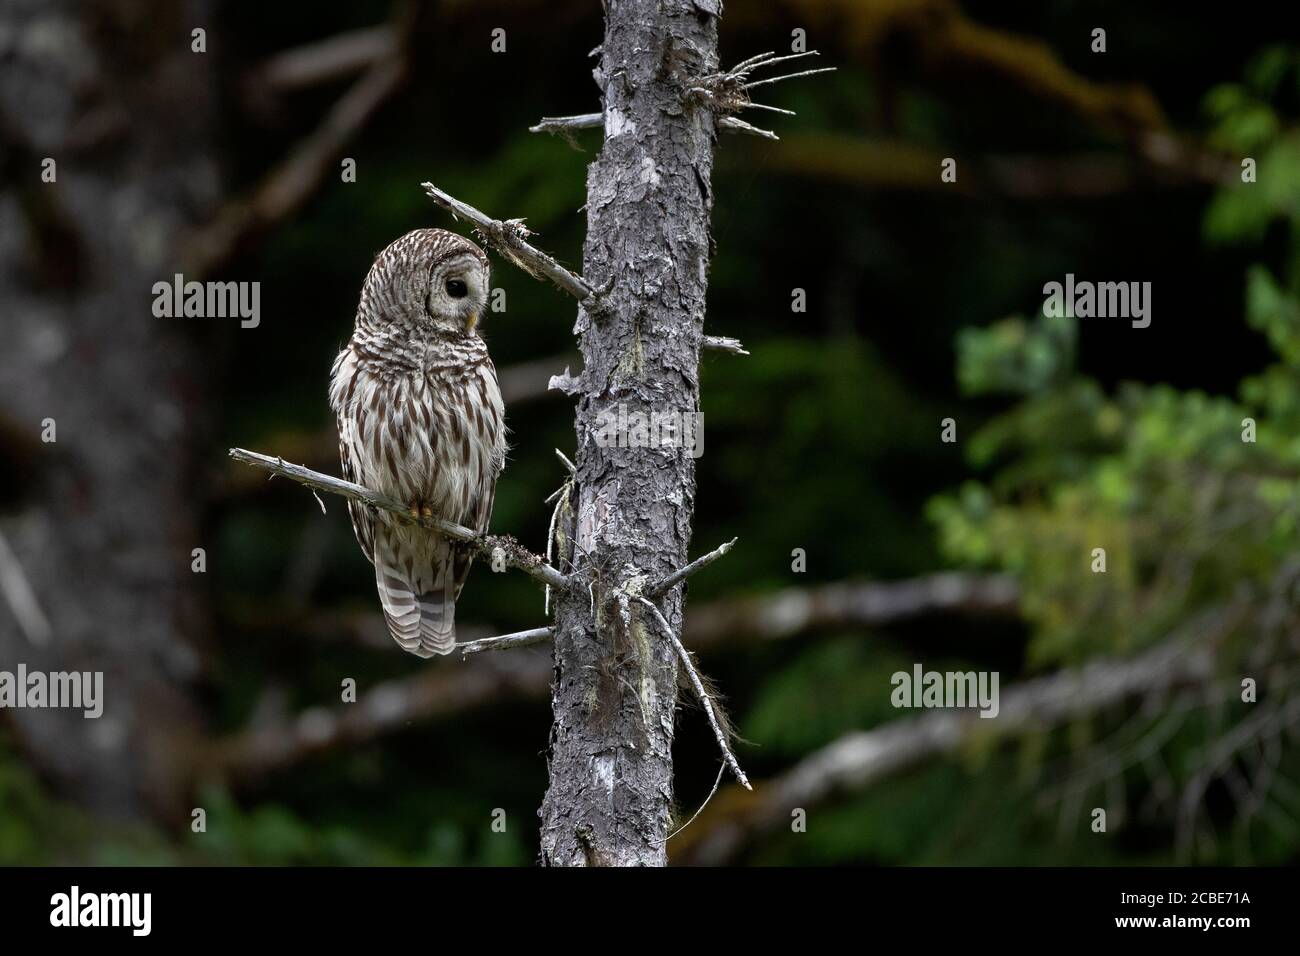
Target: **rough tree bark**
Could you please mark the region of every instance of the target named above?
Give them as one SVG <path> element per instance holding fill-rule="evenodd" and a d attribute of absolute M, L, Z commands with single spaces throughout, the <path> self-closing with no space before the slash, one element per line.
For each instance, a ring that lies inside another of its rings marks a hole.
<path fill-rule="evenodd" d="M 22 748 L 57 790 L 94 809 L 122 816 L 174 819 L 187 809 L 194 765 L 203 753 L 202 716 L 193 695 L 206 628 L 203 590 L 190 570 L 191 548 L 200 546 L 195 452 L 209 420 L 203 369 L 189 329 L 151 314 L 152 284 L 182 272 L 188 280 L 205 278 L 298 209 L 323 184 L 334 158 L 402 83 L 414 8 L 398 3 L 389 25 L 360 33 L 371 59 L 365 73 L 251 194 L 222 203 L 214 143 L 220 54 L 192 51 L 192 29 L 212 29 L 210 2 L 11 0 L 0 7 L 0 304 L 7 350 L 0 376 L 0 668 L 24 662 L 31 670 L 103 670 L 106 712 L 93 722 L 60 710 L 5 710 Z M 309 55 L 271 61 L 288 70 L 287 86 L 317 81 Z M 44 419 L 56 422 L 57 443 L 38 440 Z M 57 161 L 57 179 L 43 180 L 45 158 Z M 336 62 L 343 43 L 325 46 Z M 355 41 L 346 60 L 358 64 Z"/>
<path fill-rule="evenodd" d="M 86 721 L 77 710 L 17 709 L 4 711 L 29 758 L 59 789 L 98 810 L 120 816 L 173 815 L 183 809 L 185 767 L 201 729 L 199 713 L 187 693 L 201 661 L 190 638 L 198 629 L 190 551 L 198 542 L 193 473 L 195 424 L 201 404 L 194 350 L 179 327 L 151 315 L 152 283 L 171 277 L 176 240 L 216 198 L 215 165 L 207 147 L 214 80 L 208 56 L 189 52 L 190 29 L 206 23 L 204 4 L 11 0 L 0 14 L 0 130 L 5 168 L 0 196 L 0 298 L 5 356 L 0 365 L 0 442 L 7 444 L 5 476 L 25 475 L 0 529 L 7 542 L 3 572 L 10 582 L 27 581 L 33 598 L 21 616 L 0 602 L 0 668 L 25 663 L 31 671 L 103 670 L 103 716 Z M 40 441 L 45 419 L 54 419 L 56 443 Z M 43 159 L 55 159 L 56 181 L 42 181 Z"/>
<path fill-rule="evenodd" d="M 595 438 L 606 415 L 699 412 L 698 362 L 706 296 L 715 115 L 689 102 L 691 79 L 717 72 L 717 0 L 610 0 L 597 83 L 603 93 L 604 145 L 589 171 L 584 276 L 600 292 L 598 305 L 579 309 L 577 328 L 585 367 L 578 381 L 576 487 L 565 521 L 570 549 L 562 555 L 589 577 L 590 585 L 558 595 L 555 620 L 555 669 L 548 791 L 541 809 L 541 860 L 548 865 L 662 865 L 673 796 L 672 752 L 678 664 L 673 647 L 644 608 L 624 597 L 686 563 L 695 492 L 694 460 L 684 447 L 599 447 Z M 679 632 L 682 624 L 681 587 L 660 599 L 664 617 Z"/>

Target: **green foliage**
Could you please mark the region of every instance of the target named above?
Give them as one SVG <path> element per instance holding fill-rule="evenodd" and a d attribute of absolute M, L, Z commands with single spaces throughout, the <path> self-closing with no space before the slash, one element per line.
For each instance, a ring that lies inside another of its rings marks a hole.
<path fill-rule="evenodd" d="M 1024 611 L 1034 626 L 1029 658 L 1032 667 L 1079 665 L 1099 655 L 1122 655 L 1183 633 L 1203 635 L 1209 619 L 1219 640 L 1220 664 L 1231 675 L 1249 659 L 1255 672 L 1285 645 L 1277 615 L 1295 615 L 1295 543 L 1300 524 L 1300 245 L 1300 135 L 1270 104 L 1286 78 L 1300 78 L 1296 52 L 1272 48 L 1253 61 L 1244 84 L 1217 87 L 1206 99 L 1216 145 L 1261 156 L 1259 183 L 1225 183 L 1205 211 L 1206 236 L 1214 242 L 1252 243 L 1280 225 L 1289 239 L 1278 271 L 1258 263 L 1246 269 L 1242 326 L 1222 318 L 1218 335 L 1243 335 L 1247 326 L 1262 333 L 1276 358 L 1273 364 L 1241 382 L 1235 397 L 1130 381 L 1111 389 L 1074 369 L 1075 320 L 1014 318 L 960 334 L 959 380 L 969 394 L 1007 393 L 1017 401 L 985 424 L 969 442 L 968 460 L 986 475 L 932 501 L 928 508 L 946 554 L 960 564 L 1011 570 L 1022 584 Z M 1227 842 L 1201 834 L 1182 849 L 1203 862 L 1283 859 L 1295 852 L 1298 834 L 1289 814 L 1295 788 L 1281 773 L 1280 795 L 1265 793 L 1261 805 L 1230 788 Z M 1162 747 L 1170 785 L 1193 787 L 1214 749 L 1250 712 L 1233 701 L 1183 720 Z M 1151 798 L 1155 779 L 1149 766 L 1111 771 L 1107 784 Z M 1249 754 L 1230 752 L 1226 761 L 1210 765 L 1210 780 L 1259 772 Z M 1066 753 L 1083 753 L 1093 747 L 1091 722 L 1077 722 L 1067 733 Z M 1291 699 L 1294 678 L 1275 668 L 1269 672 L 1273 704 Z M 1098 574 L 1093 549 L 1105 549 L 1105 572 Z M 1157 721 L 1133 718 L 1125 726 L 1142 730 Z"/>
<path fill-rule="evenodd" d="M 202 796 L 202 804 L 207 811 L 207 832 L 189 835 L 188 845 L 194 855 L 205 862 L 228 865 L 450 866 L 471 865 L 519 865 L 527 859 L 517 835 L 510 830 L 485 836 L 476 848 L 470 845 L 463 830 L 450 820 L 430 826 L 420 841 L 400 848 L 389 841 L 375 838 L 347 822 L 320 824 L 309 822 L 282 805 L 260 805 L 244 811 L 223 790 L 209 789 Z"/>
<path fill-rule="evenodd" d="M 795 544 L 809 549 L 818 541 L 848 540 L 853 548 L 817 548 L 815 575 L 831 579 L 858 574 L 865 563 L 892 573 L 914 573 L 934 563 L 933 544 L 917 531 L 916 512 L 898 508 L 899 497 L 917 493 L 902 479 L 900 461 L 923 462 L 937 453 L 928 437 L 940 415 L 937 409 L 915 398 L 874 346 L 855 335 L 820 341 L 781 337 L 770 339 L 742 362 L 706 357 L 702 375 L 708 396 L 704 412 L 706 469 L 700 468 L 702 514 L 759 515 L 760 519 L 729 524 L 713 533 L 715 539 L 740 534 L 746 543 L 699 583 L 705 588 L 789 583 L 789 551 Z M 744 513 L 727 504 L 745 500 Z M 746 563 L 763 558 L 762 566 Z"/>
<path fill-rule="evenodd" d="M 52 823 L 52 814 L 46 812 L 45 797 L 31 772 L 7 749 L 0 749 L 0 803 L 5 809 L 0 815 L 0 865 L 28 864 L 45 861 L 44 827 Z"/>
<path fill-rule="evenodd" d="M 195 799 L 206 812 L 206 831 L 196 834 L 185 821 L 184 836 L 174 840 L 150 827 L 107 822 L 69 804 L 52 799 L 13 751 L 0 743 L 0 865 L 31 865 L 84 864 L 108 866 L 171 865 L 307 865 L 514 866 L 526 863 L 530 852 L 521 843 L 517 823 L 500 833 L 490 831 L 486 817 L 476 829 L 483 835 L 472 841 L 462 821 L 449 816 L 429 826 L 416 841 L 398 841 L 346 818 L 328 822 L 308 819 L 285 805 L 267 802 L 245 807 L 224 790 L 208 786 Z"/>
<path fill-rule="evenodd" d="M 1037 324 L 1031 326 L 1018 316 L 1005 319 L 985 329 L 963 329 L 958 336 L 958 380 L 965 394 L 976 395 L 994 392 L 1037 393 L 1056 383 L 1073 367 L 1077 336 L 1075 324 L 1069 318 L 1043 316 Z"/>
<path fill-rule="evenodd" d="M 1089 817 L 1079 808 L 1043 800 L 1038 774 L 1030 780 L 1017 773 L 1014 755 L 1002 754 L 993 757 L 978 773 L 956 760 L 942 760 L 836 805 L 811 812 L 807 833 L 777 836 L 754 857 L 756 863 L 834 864 L 866 861 L 878 865 L 960 866 L 1172 864 L 1172 854 L 1146 852 L 1089 831 Z"/>
<path fill-rule="evenodd" d="M 971 483 L 932 502 L 930 510 L 947 554 L 957 562 L 1013 570 L 1025 584 L 1025 607 L 1037 626 L 1031 657 L 1040 664 L 1080 661 L 1094 653 L 1132 649 L 1161 640 L 1173 625 L 1204 607 L 1215 606 L 1243 585 L 1264 593 L 1290 556 L 1300 511 L 1300 442 L 1295 435 L 1300 392 L 1300 310 L 1295 291 L 1300 275 L 1294 246 L 1288 250 L 1283 281 L 1261 264 L 1247 273 L 1244 311 L 1249 325 L 1263 333 L 1281 363 L 1242 383 L 1237 400 L 1158 385 L 1126 384 L 1108 396 L 1097 382 L 1072 372 L 1076 320 L 1039 317 L 1032 325 L 1019 317 L 960 334 L 958 378 L 971 393 L 1001 391 L 1025 396 L 1021 402 L 985 425 L 970 442 L 969 459 L 978 467 L 1000 466 L 992 480 Z M 1271 166 L 1260 183 L 1224 185 L 1206 213 L 1208 234 L 1227 242 L 1254 239 L 1280 218 L 1294 235 L 1300 221 L 1300 142 L 1278 122 L 1263 99 L 1297 63 L 1294 56 L 1270 49 L 1253 63 L 1247 84 L 1217 87 L 1206 99 L 1220 143 L 1242 149 L 1293 150 L 1294 172 Z M 1106 549 L 1106 573 L 1090 573 L 1095 547 Z"/>
<path fill-rule="evenodd" d="M 94 865 L 160 865 L 181 862 L 181 857 L 161 833 L 151 828 L 103 821 L 71 804 L 52 797 L 4 736 L 0 735 L 0 839 L 0 866 L 89 864 Z"/>
<path fill-rule="evenodd" d="M 1300 400 L 1296 378 L 1273 374 L 1267 391 L 1256 385 L 1253 392 L 1271 403 L 1260 405 L 1161 386 L 1127 384 L 1107 396 L 1097 383 L 1077 375 L 1057 388 L 1041 388 L 973 436 L 969 456 L 978 466 L 1004 461 L 993 481 L 968 483 L 929 506 L 946 553 L 957 562 L 1012 570 L 1025 584 L 1025 609 L 1038 626 L 1032 658 L 1041 664 L 1079 661 L 1096 652 L 1129 650 L 1162 640 L 1173 623 L 1202 607 L 1217 604 L 1246 582 L 1264 590 L 1293 550 L 1291 534 L 1300 515 L 1300 444 L 1292 438 L 1291 421 L 1277 422 L 1274 406 L 1289 414 Z M 962 361 L 972 378 L 989 381 L 1024 357 L 1009 355 L 1004 326 L 962 336 Z M 1284 355 L 1290 350 L 1293 320 L 1278 309 L 1274 287 L 1252 280 L 1251 296 L 1275 295 L 1259 321 Z M 1106 549 L 1105 573 L 1091 573 L 1096 548 Z M 1020 349 L 1042 341 L 1047 333 L 1020 337 Z M 1244 441 L 1249 419 L 1255 422 L 1257 441 Z"/>
<path fill-rule="evenodd" d="M 1255 158 L 1258 166 L 1256 183 L 1236 183 L 1219 191 L 1212 201 L 1205 217 L 1205 234 L 1211 241 L 1221 243 L 1255 242 L 1262 238 L 1269 225 L 1279 217 L 1289 220 L 1294 230 L 1296 209 L 1300 207 L 1300 132 L 1282 118 L 1273 104 L 1288 77 L 1300 90 L 1300 55 L 1293 48 L 1271 47 L 1258 54 L 1248 67 L 1243 84 L 1222 84 L 1212 89 L 1205 98 L 1205 107 L 1214 124 L 1207 141 L 1232 155 Z"/>
<path fill-rule="evenodd" d="M 831 742 L 848 728 L 878 725 L 899 715 L 889 704 L 890 676 L 900 670 L 910 670 L 912 662 L 884 644 L 855 636 L 845 636 L 826 640 L 804 652 L 762 684 L 742 724 L 746 736 L 763 742 L 763 757 L 796 757 Z"/>
<path fill-rule="evenodd" d="M 1300 311 L 1295 294 L 1284 290 L 1267 268 L 1256 264 L 1248 271 L 1246 298 L 1246 315 L 1250 324 L 1266 334 L 1272 347 L 1292 370 L 1300 368 Z"/>

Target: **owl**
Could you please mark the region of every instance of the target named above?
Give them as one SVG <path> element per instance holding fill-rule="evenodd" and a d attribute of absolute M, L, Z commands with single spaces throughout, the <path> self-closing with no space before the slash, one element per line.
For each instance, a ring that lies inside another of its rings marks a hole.
<path fill-rule="evenodd" d="M 477 328 L 489 293 L 489 262 L 480 247 L 455 233 L 422 228 L 397 239 L 380 253 L 365 279 L 351 339 L 332 365 L 329 401 L 336 415 L 343 477 L 406 503 L 412 516 L 437 517 L 483 532 L 488 529 L 496 485 L 507 451 L 503 403 L 494 366 Z M 379 597 L 389 631 L 402 648 L 422 658 L 451 652 L 455 644 L 454 608 L 473 559 L 466 545 L 353 500 L 348 506 L 357 542 L 374 567 Z"/>

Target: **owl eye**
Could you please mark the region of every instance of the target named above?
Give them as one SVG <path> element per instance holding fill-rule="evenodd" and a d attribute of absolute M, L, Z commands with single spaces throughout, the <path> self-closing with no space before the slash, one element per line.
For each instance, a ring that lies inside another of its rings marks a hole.
<path fill-rule="evenodd" d="M 467 284 L 462 279 L 448 279 L 445 284 L 445 290 L 450 297 L 458 299 L 467 296 Z"/>

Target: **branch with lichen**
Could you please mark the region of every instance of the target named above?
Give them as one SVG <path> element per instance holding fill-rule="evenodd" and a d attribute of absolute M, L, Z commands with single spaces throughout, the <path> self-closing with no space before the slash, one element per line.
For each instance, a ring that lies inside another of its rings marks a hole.
<path fill-rule="evenodd" d="M 800 77 L 835 71 L 836 67 L 817 68 L 756 80 L 750 77 L 754 71 L 792 60 L 819 55 L 818 50 L 786 55 L 768 52 L 746 59 L 729 70 L 707 75 L 694 80 L 686 92 L 688 97 L 715 110 L 719 128 L 773 140 L 780 139 L 775 132 L 757 127 L 732 114 L 744 109 L 760 109 L 787 115 L 797 115 L 792 111 L 754 102 L 749 94 L 753 88 Z M 544 117 L 535 125 L 529 128 L 530 132 L 559 134 L 567 137 L 577 130 L 604 128 L 604 113 L 587 113 L 569 116 Z"/>

